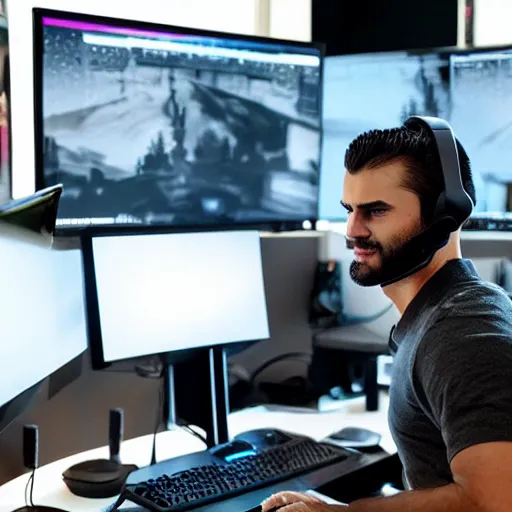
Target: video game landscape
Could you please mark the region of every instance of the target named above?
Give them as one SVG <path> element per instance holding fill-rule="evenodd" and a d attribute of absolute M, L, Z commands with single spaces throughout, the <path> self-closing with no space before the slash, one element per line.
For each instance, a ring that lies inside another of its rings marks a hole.
<path fill-rule="evenodd" d="M 340 205 L 345 152 L 352 140 L 360 134 L 371 129 L 385 129 L 399 126 L 412 114 L 437 116 L 449 118 L 451 107 L 449 88 L 449 62 L 437 54 L 417 55 L 413 56 L 403 52 L 386 54 L 327 57 L 325 63 L 324 119 L 323 123 L 324 135 L 322 161 L 322 181 L 320 191 L 320 218 L 333 220 L 346 218 L 346 212 Z"/>
<path fill-rule="evenodd" d="M 342 220 L 347 214 L 340 205 L 345 152 L 349 144 L 358 134 L 371 129 L 382 129 L 400 126 L 411 114 L 437 116 L 448 120 L 470 157 L 477 196 L 477 204 L 473 215 L 488 215 L 508 216 L 512 210 L 512 148 L 511 139 L 512 121 L 510 115 L 512 111 L 512 50 L 477 52 L 470 54 L 429 53 L 416 55 L 403 52 L 333 57 L 328 57 L 325 63 L 324 120 L 323 125 L 324 133 L 319 213 L 319 219 Z"/>
<path fill-rule="evenodd" d="M 180 225 L 316 219 L 320 146 L 320 66 L 306 66 L 174 51 L 85 43 L 82 31 L 47 25 L 44 36 L 43 89 L 44 131 L 44 172 L 46 184 L 63 183 L 64 189 L 59 212 L 59 224 L 87 224 L 134 223 Z"/>

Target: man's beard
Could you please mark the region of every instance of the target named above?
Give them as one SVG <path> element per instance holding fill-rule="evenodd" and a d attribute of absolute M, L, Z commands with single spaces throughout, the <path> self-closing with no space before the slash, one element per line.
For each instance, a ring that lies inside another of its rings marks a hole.
<path fill-rule="evenodd" d="M 384 248 L 380 243 L 363 240 L 347 240 L 347 244 L 348 248 L 372 249 L 376 250 L 375 255 L 380 255 L 380 265 L 373 267 L 366 263 L 353 260 L 350 266 L 350 275 L 353 281 L 360 286 L 367 287 L 375 286 L 385 282 L 391 279 L 399 273 L 400 268 L 403 264 L 401 254 L 404 247 L 411 239 L 411 235 L 402 234 L 397 237 Z"/>

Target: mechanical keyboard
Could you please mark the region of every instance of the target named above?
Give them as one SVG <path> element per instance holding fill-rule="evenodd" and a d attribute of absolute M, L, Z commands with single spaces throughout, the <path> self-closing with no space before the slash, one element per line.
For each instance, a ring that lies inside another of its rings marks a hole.
<path fill-rule="evenodd" d="M 126 484 L 123 493 L 124 498 L 151 511 L 162 512 L 173 512 L 182 511 L 208 504 L 294 477 L 319 467 L 344 460 L 350 457 L 358 457 L 354 453 L 339 447 L 314 441 L 308 438 L 298 437 L 284 444 L 273 446 L 230 462 L 216 463 L 195 467 L 169 475 L 162 475 L 158 478 L 136 483 Z"/>

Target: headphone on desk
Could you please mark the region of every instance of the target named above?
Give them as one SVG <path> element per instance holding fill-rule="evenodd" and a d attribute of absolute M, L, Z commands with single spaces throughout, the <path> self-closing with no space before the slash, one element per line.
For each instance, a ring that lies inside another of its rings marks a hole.
<path fill-rule="evenodd" d="M 429 135 L 434 144 L 438 154 L 444 182 L 444 189 L 439 196 L 434 212 L 433 219 L 427 228 L 419 234 L 411 238 L 400 251 L 394 266 L 394 270 L 380 286 L 386 286 L 410 276 L 428 265 L 432 260 L 436 252 L 447 244 L 451 233 L 457 230 L 471 214 L 474 205 L 472 200 L 464 188 L 462 181 L 461 171 L 456 139 L 452 129 L 448 122 L 440 118 L 421 116 L 411 116 L 404 122 L 404 127 L 416 133 L 426 131 Z"/>

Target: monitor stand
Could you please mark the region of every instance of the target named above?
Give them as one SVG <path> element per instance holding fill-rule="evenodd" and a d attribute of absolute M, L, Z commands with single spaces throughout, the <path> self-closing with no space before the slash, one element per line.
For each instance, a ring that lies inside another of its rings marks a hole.
<path fill-rule="evenodd" d="M 181 361 L 176 361 L 174 353 L 162 357 L 164 365 L 164 422 L 168 429 L 182 421 L 190 425 L 195 425 L 205 430 L 207 447 L 211 448 L 229 441 L 228 425 L 229 403 L 229 393 L 227 365 L 227 358 L 224 348 L 219 346 L 196 350 Z"/>

